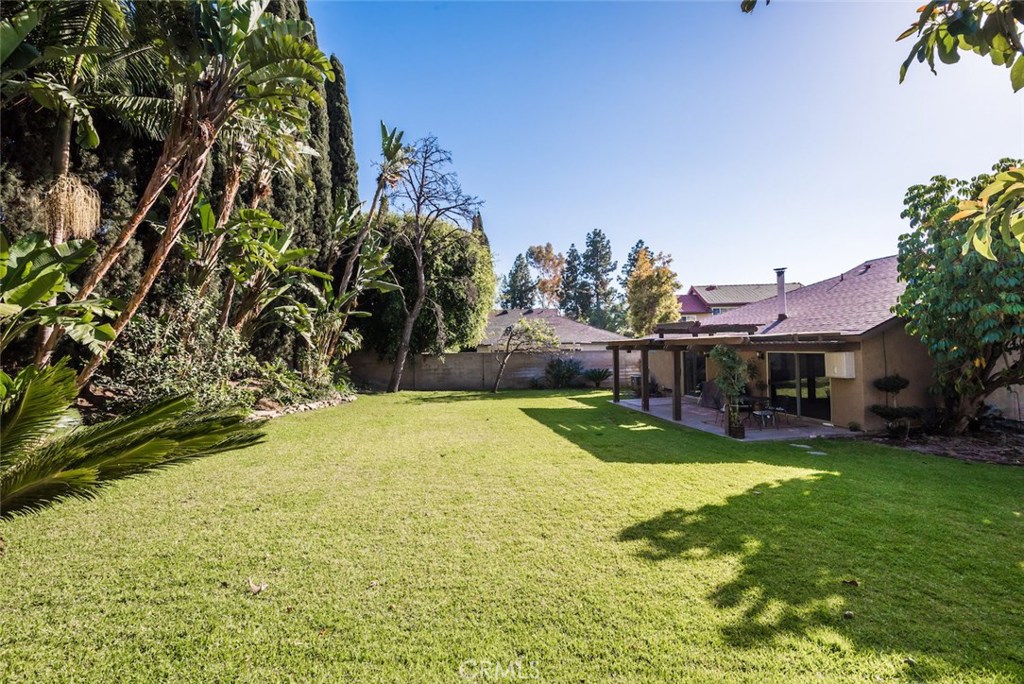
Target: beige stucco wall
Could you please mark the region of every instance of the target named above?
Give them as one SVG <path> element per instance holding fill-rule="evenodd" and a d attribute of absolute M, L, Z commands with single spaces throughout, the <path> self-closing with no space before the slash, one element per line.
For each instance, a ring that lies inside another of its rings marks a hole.
<path fill-rule="evenodd" d="M 423 355 L 410 355 L 403 373 L 402 390 L 491 390 L 500 363 L 495 354 L 486 352 L 464 352 L 448 355 L 442 358 Z M 510 359 L 502 376 L 501 389 L 525 389 L 530 387 L 534 379 L 543 378 L 545 365 L 552 356 L 548 354 L 515 354 Z M 394 365 L 371 352 L 357 352 L 348 358 L 353 378 L 358 384 L 374 389 L 386 389 Z M 595 345 L 565 354 L 580 361 L 585 368 L 612 368 L 612 352 Z M 624 388 L 630 376 L 639 374 L 640 354 L 635 352 L 620 355 L 620 377 Z M 610 377 L 602 386 L 611 387 Z"/>
<path fill-rule="evenodd" d="M 903 327 L 898 325 L 864 339 L 856 356 L 857 379 L 847 381 L 833 381 L 833 408 L 837 405 L 835 389 L 837 383 L 851 383 L 850 395 L 858 400 L 843 403 L 849 407 L 849 416 L 843 416 L 843 422 L 833 421 L 840 425 L 846 425 L 851 421 L 856 421 L 869 430 L 884 429 L 884 421 L 869 411 L 872 404 L 885 404 L 886 394 L 874 388 L 873 381 L 888 375 L 898 374 L 908 379 L 911 384 L 896 397 L 897 405 L 930 407 L 935 405 L 935 397 L 927 391 L 932 384 L 932 363 L 924 346 L 914 338 L 907 334 Z"/>

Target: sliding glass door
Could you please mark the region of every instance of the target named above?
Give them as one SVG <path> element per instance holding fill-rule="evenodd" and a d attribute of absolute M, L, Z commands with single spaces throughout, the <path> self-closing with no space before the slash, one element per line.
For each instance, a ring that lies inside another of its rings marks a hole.
<path fill-rule="evenodd" d="M 774 405 L 784 408 L 788 413 L 828 421 L 831 416 L 830 393 L 830 381 L 825 375 L 825 365 L 824 354 L 792 353 L 768 353 L 769 393 Z"/>
<path fill-rule="evenodd" d="M 699 395 L 706 380 L 706 359 L 704 355 L 700 353 L 687 351 L 683 352 L 684 388 L 684 394 L 695 396 Z"/>

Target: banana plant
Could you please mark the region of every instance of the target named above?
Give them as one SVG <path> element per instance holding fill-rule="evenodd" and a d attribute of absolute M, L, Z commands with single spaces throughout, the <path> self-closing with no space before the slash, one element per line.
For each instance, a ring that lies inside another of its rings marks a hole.
<path fill-rule="evenodd" d="M 261 422 L 247 420 L 242 411 L 201 412 L 189 400 L 178 397 L 163 400 L 126 416 L 89 426 L 80 425 L 70 408 L 77 395 L 74 371 L 62 361 L 41 370 L 31 366 L 12 377 L 0 371 L 0 440 L 3 444 L 4 458 L 0 465 L 0 516 L 40 509 L 62 498 L 93 496 L 107 482 L 204 456 L 243 448 L 262 441 Z"/>
<path fill-rule="evenodd" d="M 293 231 L 272 218 L 267 212 L 261 210 L 245 209 L 239 211 L 230 232 L 230 251 L 232 258 L 228 264 L 228 269 L 235 283 L 238 294 L 234 308 L 226 319 L 242 338 L 249 339 L 261 328 L 281 319 L 305 337 L 311 332 L 311 308 L 298 296 L 303 290 L 313 297 L 319 295 L 319 290 L 311 285 L 310 279 L 330 281 L 331 275 L 302 266 L 301 262 L 315 255 L 317 250 L 291 247 Z"/>
<path fill-rule="evenodd" d="M 368 312 L 357 310 L 359 297 L 370 290 L 390 292 L 401 288 L 393 278 L 389 256 L 390 246 L 377 230 L 371 230 L 360 245 L 357 259 L 353 260 L 353 274 L 347 289 L 341 290 L 339 282 L 324 282 L 322 292 L 316 299 L 316 307 L 312 319 L 312 330 L 307 375 L 318 378 L 335 361 L 359 348 L 362 340 L 358 332 L 346 329 L 350 318 L 370 316 Z M 358 209 L 350 210 L 339 195 L 328 226 L 333 250 L 327 255 L 328 271 L 333 271 L 343 251 L 352 248 L 360 232 L 363 218 Z"/>
<path fill-rule="evenodd" d="M 92 297 L 79 301 L 72 300 L 75 290 L 69 276 L 96 251 L 96 244 L 88 240 L 73 240 L 53 246 L 42 232 L 26 234 L 11 246 L 4 235 L 0 233 L 0 351 L 5 350 L 12 342 L 38 325 L 65 327 L 72 338 L 94 353 L 114 336 L 108 320 L 118 313 L 112 300 Z"/>

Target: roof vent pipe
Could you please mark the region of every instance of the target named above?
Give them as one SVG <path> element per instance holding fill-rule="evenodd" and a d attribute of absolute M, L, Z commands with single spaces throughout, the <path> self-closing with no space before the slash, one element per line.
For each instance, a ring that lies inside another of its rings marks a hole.
<path fill-rule="evenodd" d="M 778 313 L 778 320 L 785 320 L 788 316 L 787 311 L 785 275 L 786 267 L 774 269 L 777 277 L 777 291 Z"/>

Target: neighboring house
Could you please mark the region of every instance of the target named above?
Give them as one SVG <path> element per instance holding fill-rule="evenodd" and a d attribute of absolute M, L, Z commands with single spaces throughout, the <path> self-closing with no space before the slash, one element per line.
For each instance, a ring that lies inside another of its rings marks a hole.
<path fill-rule="evenodd" d="M 680 321 L 687 322 L 700 321 L 750 303 L 774 296 L 776 292 L 776 283 L 761 284 L 702 285 L 690 287 L 688 293 L 676 296 L 680 306 Z M 787 292 L 803 287 L 800 283 L 795 282 L 786 284 Z"/>
<path fill-rule="evenodd" d="M 899 405 L 933 406 L 935 398 L 928 393 L 933 365 L 923 344 L 905 332 L 905 322 L 891 312 L 906 285 L 898 280 L 896 256 L 868 261 L 837 276 L 725 312 L 706 322 L 687 325 L 682 323 L 659 325 L 660 336 L 632 342 L 648 344 L 650 374 L 663 386 L 672 387 L 673 354 L 681 353 L 685 372 L 683 391 L 695 394 L 704 377 L 714 379 L 714 365 L 704 357 L 717 343 L 736 347 L 745 359 L 754 359 L 758 369 L 754 393 L 769 397 L 773 405 L 784 407 L 788 413 L 848 427 L 852 422 L 869 429 L 882 428 L 885 423 L 869 410 L 873 404 L 886 404 L 886 395 L 873 387 L 874 379 L 897 373 L 910 380 L 910 385 L 898 397 Z M 784 269 L 778 269 L 777 292 L 785 288 Z M 623 350 L 628 343 L 612 343 Z"/>
<path fill-rule="evenodd" d="M 510 309 L 494 311 L 490 315 L 484 337 L 477 347 L 477 352 L 493 352 L 501 342 L 505 330 L 521 319 L 546 322 L 552 327 L 561 344 L 562 349 L 568 351 L 606 351 L 608 342 L 629 339 L 626 337 L 564 316 L 556 309 L 529 308 L 531 309 Z"/>
<path fill-rule="evenodd" d="M 612 354 L 608 349 L 609 344 L 630 339 L 624 336 L 564 317 L 555 309 L 511 309 L 491 312 L 483 338 L 474 351 L 465 351 L 438 357 L 423 355 L 410 356 L 403 378 L 402 390 L 491 390 L 499 364 L 497 355 L 505 330 L 521 318 L 544 321 L 551 325 L 560 341 L 560 353 L 578 359 L 584 368 L 613 368 Z M 514 354 L 506 366 L 501 383 L 503 389 L 528 388 L 543 378 L 545 366 L 553 354 L 544 353 L 530 354 Z M 372 352 L 358 352 L 349 357 L 353 378 L 358 382 L 374 389 L 386 387 L 393 366 Z M 639 353 L 624 357 L 618 371 L 621 382 L 629 382 L 633 376 L 639 377 Z"/>

